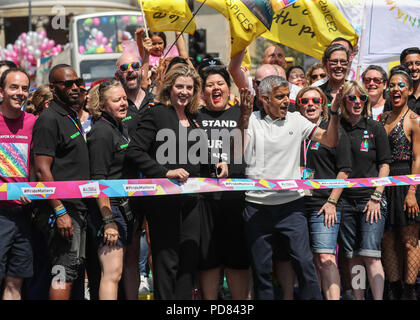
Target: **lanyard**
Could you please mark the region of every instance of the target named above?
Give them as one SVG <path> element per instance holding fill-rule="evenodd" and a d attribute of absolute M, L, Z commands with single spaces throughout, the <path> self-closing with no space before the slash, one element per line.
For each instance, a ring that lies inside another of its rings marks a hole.
<path fill-rule="evenodd" d="M 86 143 L 87 140 L 86 137 L 86 133 L 84 132 L 83 127 L 80 128 L 75 120 L 69 115 L 67 115 L 67 116 L 73 123 L 79 132 L 83 137 Z"/>
<path fill-rule="evenodd" d="M 112 123 L 103 117 L 101 117 L 101 119 L 111 125 L 119 134 L 128 144 L 131 140 L 129 137 L 125 137 L 123 133 Z"/>
<path fill-rule="evenodd" d="M 307 153 L 311 144 L 312 140 L 310 140 L 307 142 L 306 143 L 307 139 L 305 139 L 304 142 L 304 166 L 306 169 L 307 163 Z M 319 127 L 319 126 L 322 121 L 322 119 L 320 119 L 317 123 L 317 127 Z"/>

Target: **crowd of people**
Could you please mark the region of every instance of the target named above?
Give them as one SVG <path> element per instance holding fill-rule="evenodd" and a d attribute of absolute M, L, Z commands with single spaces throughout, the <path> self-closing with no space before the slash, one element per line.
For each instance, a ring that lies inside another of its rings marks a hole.
<path fill-rule="evenodd" d="M 0 62 L 0 182 L 56 181 L 167 178 L 182 184 L 194 177 L 272 179 L 338 179 L 420 174 L 420 48 L 408 48 L 402 51 L 399 65 L 387 72 L 379 66 L 371 65 L 364 70 L 360 80 L 348 80 L 349 67 L 355 55 L 353 45 L 343 38 L 337 38 L 326 48 L 322 60 L 306 70 L 297 64 L 288 68 L 281 46 L 269 45 L 254 78 L 242 64 L 245 50 L 234 56 L 227 65 L 209 55 L 197 66 L 189 59 L 182 34 L 176 33 L 179 56 L 165 57 L 166 38 L 164 33 L 145 32 L 140 28 L 135 33 L 140 56 L 123 52 L 116 63 L 114 78 L 95 81 L 89 89 L 70 65 L 59 64 L 50 69 L 48 83 L 31 92 L 29 75 L 8 60 Z M 391 187 L 379 184 L 375 187 L 269 191 L 235 191 L 137 197 L 102 197 L 86 199 L 53 199 L 32 201 L 23 196 L 18 200 L 0 201 L 0 277 L 3 299 L 83 299 L 85 275 L 88 281 L 90 300 L 138 299 L 140 282 L 148 273 L 139 270 L 140 238 L 145 234 L 147 253 L 141 260 L 147 261 L 152 275 L 154 300 L 220 299 L 220 286 L 225 276 L 232 299 L 285 300 L 319 300 L 362 299 L 417 300 L 415 288 L 420 266 L 419 231 L 420 193 L 416 185 Z"/>

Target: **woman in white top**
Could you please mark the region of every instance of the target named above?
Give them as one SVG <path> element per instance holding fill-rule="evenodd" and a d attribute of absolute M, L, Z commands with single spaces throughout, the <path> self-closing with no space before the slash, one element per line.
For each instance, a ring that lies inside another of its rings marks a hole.
<path fill-rule="evenodd" d="M 383 68 L 379 66 L 375 65 L 369 65 L 366 70 L 362 74 L 362 78 L 364 85 L 368 92 L 369 98 L 371 105 L 371 111 L 373 120 L 379 121 L 380 116 L 383 112 L 386 99 L 385 98 L 385 94 L 387 87 L 387 74 Z"/>

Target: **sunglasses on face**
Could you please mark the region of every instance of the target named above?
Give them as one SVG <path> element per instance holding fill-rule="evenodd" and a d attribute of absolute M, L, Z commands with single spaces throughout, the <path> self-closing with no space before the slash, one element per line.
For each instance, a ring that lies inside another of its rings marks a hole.
<path fill-rule="evenodd" d="M 368 96 L 367 94 L 357 95 L 353 94 L 350 94 L 346 95 L 346 97 L 349 102 L 355 102 L 358 98 L 361 101 L 365 102 L 368 101 Z"/>
<path fill-rule="evenodd" d="M 77 87 L 83 86 L 84 84 L 84 83 L 83 79 L 79 78 L 74 80 L 56 81 L 52 83 L 55 84 L 61 84 L 65 86 L 67 88 L 72 88 L 75 83 Z"/>
<path fill-rule="evenodd" d="M 383 81 L 383 79 L 379 78 L 369 78 L 367 77 L 363 79 L 363 82 L 367 85 L 372 81 L 376 84 L 378 85 L 382 83 Z"/>
<path fill-rule="evenodd" d="M 321 97 L 307 97 L 303 98 L 299 98 L 299 104 L 303 106 L 308 105 L 311 100 L 312 104 L 317 105 L 321 103 L 323 101 Z"/>
<path fill-rule="evenodd" d="M 314 80 L 318 79 L 318 78 L 322 79 L 326 77 L 326 74 L 314 74 L 316 75 L 311 75 L 311 79 Z"/>
<path fill-rule="evenodd" d="M 133 63 L 126 64 L 122 64 L 119 66 L 119 70 L 124 73 L 128 71 L 130 67 L 131 65 L 131 67 L 134 71 L 138 71 L 139 70 L 141 65 L 140 62 L 135 62 Z"/>

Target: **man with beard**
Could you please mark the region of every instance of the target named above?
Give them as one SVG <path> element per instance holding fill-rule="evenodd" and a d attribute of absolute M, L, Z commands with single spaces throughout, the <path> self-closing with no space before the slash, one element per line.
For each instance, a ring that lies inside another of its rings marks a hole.
<path fill-rule="evenodd" d="M 134 129 L 137 123 L 136 119 L 153 103 L 154 96 L 145 89 L 141 87 L 142 75 L 141 63 L 138 57 L 130 53 L 123 53 L 116 62 L 117 69 L 114 77 L 121 82 L 126 93 L 129 105 L 125 121 L 128 127 L 129 133 Z"/>
<path fill-rule="evenodd" d="M 77 114 L 77 108 L 80 103 L 80 87 L 83 83 L 71 66 L 64 64 L 59 64 L 52 68 L 49 75 L 50 88 L 54 98 L 51 102 L 50 107 L 41 114 L 34 127 L 33 133 L 34 149 L 33 147 L 35 172 L 37 181 L 57 181 L 88 180 L 90 177 L 88 151 L 86 141 L 86 136 Z M 50 300 L 69 300 L 72 284 L 78 277 L 80 267 L 85 258 L 86 223 L 87 205 L 82 199 L 51 199 L 38 204 L 39 211 L 36 219 L 38 225 L 48 240 L 48 246 L 49 256 L 52 268 L 51 272 L 52 278 L 50 290 Z"/>
<path fill-rule="evenodd" d="M 127 96 L 128 104 L 127 117 L 123 120 L 127 125 L 129 136 L 136 128 L 139 120 L 143 112 L 153 105 L 154 95 L 150 93 L 144 88 L 141 87 L 142 77 L 142 73 L 141 64 L 138 57 L 130 53 L 124 53 L 117 59 L 115 78 L 119 80 L 122 84 Z M 140 236 L 141 232 L 133 232 L 133 239 L 126 249 L 124 260 L 123 281 L 120 282 L 120 286 L 119 297 L 122 298 L 125 294 L 125 299 L 130 300 L 138 300 L 138 291 L 140 284 L 140 277 L 138 265 L 140 250 Z M 137 198 L 130 198 L 130 206 L 135 214 L 134 228 L 142 228 L 144 218 L 145 204 L 144 199 Z M 126 168 L 128 176 L 134 179 L 142 178 L 135 175 L 130 175 L 131 172 L 138 172 L 131 167 L 129 162 Z M 148 50 L 149 46 L 146 38 L 143 42 L 145 53 L 144 61 L 148 61 Z M 123 293 L 121 289 L 122 285 L 124 288 Z"/>
<path fill-rule="evenodd" d="M 30 179 L 30 154 L 32 135 L 32 129 L 36 119 L 32 114 L 20 110 L 28 98 L 29 84 L 29 78 L 25 71 L 15 68 L 11 68 L 4 72 L 0 79 L 0 95 L 3 99 L 0 105 L 0 183 L 26 182 Z M 3 300 L 21 300 L 21 289 L 24 278 L 30 278 L 33 273 L 33 255 L 30 240 L 30 212 L 27 205 L 31 202 L 25 198 L 20 201 L 0 201 L 0 286 L 4 282 Z"/>

